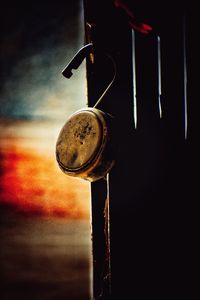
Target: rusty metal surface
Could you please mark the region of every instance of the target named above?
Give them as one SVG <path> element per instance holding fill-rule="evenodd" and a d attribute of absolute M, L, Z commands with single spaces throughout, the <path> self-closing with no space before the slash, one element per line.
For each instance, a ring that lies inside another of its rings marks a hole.
<path fill-rule="evenodd" d="M 102 129 L 101 125 L 99 121 L 93 113 L 89 111 L 83 111 L 72 116 L 64 126 L 59 136 L 57 144 L 57 150 L 59 161 L 63 164 L 66 169 L 75 170 L 83 167 L 94 158 L 98 151 L 101 145 L 102 133 Z"/>
<path fill-rule="evenodd" d="M 56 155 L 58 163 L 62 171 L 67 174 L 73 176 L 77 176 L 87 180 L 92 181 L 105 177 L 114 164 L 114 156 L 111 143 L 112 136 L 110 125 L 110 117 L 99 110 L 92 108 L 86 108 L 88 109 L 83 109 L 73 114 L 65 124 L 62 129 L 59 135 L 56 146 Z"/>

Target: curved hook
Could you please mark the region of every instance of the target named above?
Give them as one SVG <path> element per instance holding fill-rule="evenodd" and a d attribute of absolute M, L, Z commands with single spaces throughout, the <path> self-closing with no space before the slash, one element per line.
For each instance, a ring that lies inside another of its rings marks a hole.
<path fill-rule="evenodd" d="M 75 55 L 69 63 L 64 69 L 62 72 L 63 76 L 69 79 L 73 74 L 72 71 L 72 69 L 77 69 L 85 58 L 90 54 L 93 48 L 93 44 L 91 43 L 89 43 L 81 48 Z M 106 54 L 106 55 L 111 61 L 113 65 L 114 71 L 114 75 L 111 81 L 106 88 L 102 94 L 93 107 L 94 108 L 96 108 L 101 102 L 103 98 L 107 92 L 110 88 L 114 81 L 115 80 L 117 71 L 116 70 L 116 64 L 114 60 L 110 55 Z"/>
<path fill-rule="evenodd" d="M 93 44 L 91 43 L 82 47 L 75 55 L 70 62 L 64 69 L 62 72 L 63 76 L 69 79 L 73 74 L 72 71 L 72 69 L 77 69 L 80 65 L 86 56 L 90 54 L 93 47 Z"/>
<path fill-rule="evenodd" d="M 102 94 L 93 107 L 96 108 L 101 102 L 103 98 L 114 82 L 116 77 L 117 72 L 116 65 L 116 64 L 114 60 L 110 55 L 106 54 L 106 55 L 112 62 L 114 70 L 114 74 L 112 79 Z"/>

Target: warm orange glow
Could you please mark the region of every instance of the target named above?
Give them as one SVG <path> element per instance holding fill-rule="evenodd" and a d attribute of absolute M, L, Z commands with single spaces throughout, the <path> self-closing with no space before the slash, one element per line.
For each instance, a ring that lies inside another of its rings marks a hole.
<path fill-rule="evenodd" d="M 60 216 L 74 218 L 88 218 L 90 205 L 89 184 L 88 182 L 67 176 L 61 172 L 56 162 L 54 151 L 54 145 L 56 132 L 52 135 L 47 132 L 54 132 L 46 125 L 42 127 L 42 124 L 27 122 L 26 126 L 20 123 L 18 124 L 4 125 L 4 128 L 0 127 L 2 131 L 0 142 L 1 142 L 0 159 L 1 164 L 0 187 L 0 198 L 1 203 L 12 205 L 20 211 L 26 213 L 53 216 Z"/>

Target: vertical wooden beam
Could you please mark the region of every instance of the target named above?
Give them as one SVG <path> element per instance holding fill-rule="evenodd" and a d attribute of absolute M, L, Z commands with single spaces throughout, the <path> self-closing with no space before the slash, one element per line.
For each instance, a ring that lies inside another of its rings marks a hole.
<path fill-rule="evenodd" d="M 113 67 L 112 63 L 107 56 L 107 51 L 110 50 L 107 44 L 110 38 L 109 34 L 106 33 L 109 21 L 109 10 L 107 13 L 107 1 L 100 1 L 96 2 L 89 0 L 85 0 L 84 3 L 85 21 L 86 43 L 92 42 L 94 46 L 94 52 L 87 60 L 87 72 L 88 94 L 88 106 L 93 107 L 113 77 Z M 107 179 L 106 178 L 91 184 L 92 205 L 92 231 L 93 253 L 93 295 L 94 299 L 110 299 L 110 280 L 109 267 L 110 263 L 108 255 L 109 255 L 108 242 L 108 224 L 106 214 L 108 209 L 107 204 Z M 105 98 L 102 110 L 108 112 L 108 107 L 112 105 L 105 95 Z"/>
<path fill-rule="evenodd" d="M 86 40 L 93 43 L 94 47 L 94 64 L 90 58 L 87 62 L 88 100 L 89 106 L 93 106 L 98 98 L 113 76 L 113 63 L 108 59 L 107 55 L 111 56 L 116 63 L 117 75 L 113 86 L 108 92 L 99 108 L 106 112 L 111 113 L 115 118 L 116 127 L 115 138 L 121 140 L 118 156 L 122 148 L 126 147 L 126 140 L 124 140 L 124 132 L 131 131 L 133 124 L 132 81 L 132 67 L 131 30 L 127 24 L 115 8 L 112 1 L 98 1 L 94 3 L 94 1 L 84 0 L 86 28 Z M 104 218 L 103 213 L 106 196 L 105 190 L 107 183 L 104 179 L 100 182 L 92 183 L 92 219 L 93 241 L 94 275 L 94 299 L 111 299 L 110 288 L 109 286 L 110 282 L 109 274 L 105 274 L 102 268 L 105 267 L 106 253 L 105 244 L 106 238 L 104 234 L 103 227 Z M 116 200 L 116 195 L 111 186 L 112 178 L 109 183 L 111 202 Z M 115 185 L 118 181 L 112 183 Z"/>

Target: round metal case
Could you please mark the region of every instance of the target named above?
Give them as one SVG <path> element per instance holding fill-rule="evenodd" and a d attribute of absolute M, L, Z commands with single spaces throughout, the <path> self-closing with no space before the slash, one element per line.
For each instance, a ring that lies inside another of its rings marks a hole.
<path fill-rule="evenodd" d="M 85 108 L 87 109 L 82 109 L 73 114 L 67 121 L 61 130 L 60 134 L 59 134 L 56 146 L 56 155 L 57 161 L 62 171 L 68 175 L 79 177 L 92 182 L 105 177 L 112 167 L 114 163 L 114 159 L 113 146 L 111 141 L 113 121 L 113 118 L 100 110 L 93 108 Z"/>

